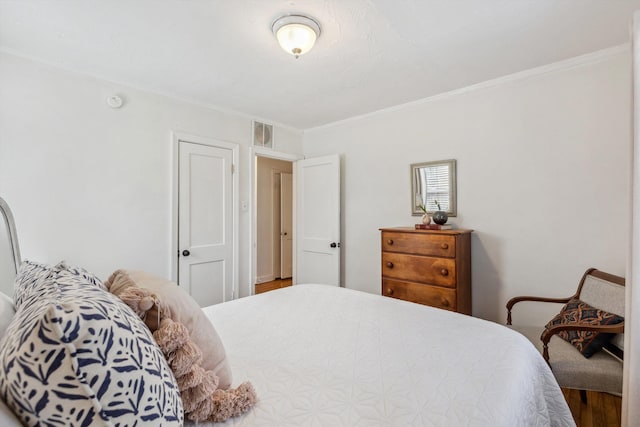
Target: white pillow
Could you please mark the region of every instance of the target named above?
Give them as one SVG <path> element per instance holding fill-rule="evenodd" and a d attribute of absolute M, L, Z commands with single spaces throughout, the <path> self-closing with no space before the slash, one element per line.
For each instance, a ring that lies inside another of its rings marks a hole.
<path fill-rule="evenodd" d="M 15 313 L 15 308 L 12 299 L 0 291 L 0 340 L 4 335 Z M 21 424 L 9 408 L 5 404 L 1 399 L 0 402 L 0 425 L 9 427 L 14 426 L 21 426 Z"/>
<path fill-rule="evenodd" d="M 0 293 L 0 339 L 3 337 L 10 323 L 13 318 L 15 313 L 15 309 L 12 298 L 1 292 Z"/>
<path fill-rule="evenodd" d="M 21 427 L 22 425 L 18 419 L 2 400 L 0 400 L 0 425 L 4 427 Z"/>

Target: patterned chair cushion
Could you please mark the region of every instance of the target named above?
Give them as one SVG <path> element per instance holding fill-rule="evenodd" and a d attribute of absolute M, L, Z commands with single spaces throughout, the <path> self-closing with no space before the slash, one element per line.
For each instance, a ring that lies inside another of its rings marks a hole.
<path fill-rule="evenodd" d="M 570 324 L 578 322 L 594 325 L 611 325 L 620 323 L 625 319 L 619 316 L 593 307 L 578 299 L 571 299 L 562 309 L 545 327 L 548 329 L 556 325 L 561 325 Z M 592 332 L 590 331 L 561 331 L 557 335 L 570 343 L 579 350 L 584 357 L 589 358 L 598 351 L 612 338 L 613 334 Z"/>
<path fill-rule="evenodd" d="M 16 280 L 16 315 L 0 344 L 0 395 L 25 425 L 110 425 L 129 426 L 147 424 L 169 426 L 183 424 L 182 405 L 175 379 L 162 354 L 145 325 L 128 307 L 104 289 L 100 281 L 84 270 L 63 266 L 49 267 L 25 261 Z"/>

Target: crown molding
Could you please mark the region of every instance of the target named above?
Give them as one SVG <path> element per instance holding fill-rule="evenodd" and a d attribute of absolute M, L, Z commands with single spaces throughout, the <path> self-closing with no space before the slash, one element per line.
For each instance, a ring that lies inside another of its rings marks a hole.
<path fill-rule="evenodd" d="M 457 89 L 452 90 L 417 100 L 405 103 L 363 114 L 311 128 L 305 129 L 304 132 L 320 130 L 335 127 L 348 123 L 390 112 L 394 112 L 407 109 L 467 93 L 486 89 L 520 80 L 568 70 L 605 61 L 614 56 L 631 52 L 631 45 L 628 43 L 597 51 L 549 64 L 518 72 L 482 82 Z"/>
<path fill-rule="evenodd" d="M 174 101 L 215 111 L 224 114 L 234 115 L 238 117 L 250 120 L 255 120 L 267 123 L 282 129 L 298 132 L 302 132 L 304 130 L 258 116 L 252 115 L 228 108 L 206 103 L 186 97 L 179 96 L 166 92 L 150 89 L 111 79 L 101 75 L 84 72 L 68 67 L 64 67 L 45 60 L 3 47 L 0 47 L 0 53 L 16 57 L 28 61 L 40 64 L 53 69 L 70 73 L 82 77 L 91 79 L 100 82 L 119 86 L 147 94 L 162 97 Z"/>
<path fill-rule="evenodd" d="M 251 120 L 256 120 L 268 123 L 283 129 L 304 133 L 338 126 L 381 114 L 398 111 L 449 98 L 462 94 L 490 88 L 515 81 L 522 80 L 547 74 L 564 71 L 604 61 L 614 56 L 632 51 L 630 43 L 620 45 L 608 48 L 538 67 L 511 74 L 417 100 L 355 116 L 311 128 L 303 129 L 297 128 L 262 117 L 252 115 L 231 109 L 160 91 L 149 89 L 110 79 L 103 76 L 88 73 L 65 67 L 0 46 L 1 53 L 44 65 L 54 69 L 60 70 L 109 84 L 113 84 L 152 95 L 160 96 L 175 101 Z"/>

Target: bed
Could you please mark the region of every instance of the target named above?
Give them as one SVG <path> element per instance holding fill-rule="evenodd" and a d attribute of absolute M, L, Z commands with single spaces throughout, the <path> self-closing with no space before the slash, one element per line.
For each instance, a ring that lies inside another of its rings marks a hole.
<path fill-rule="evenodd" d="M 258 405 L 243 418 L 229 420 L 228 425 L 248 426 L 252 425 L 403 426 L 519 426 L 574 425 L 561 391 L 547 365 L 526 338 L 500 325 L 463 315 L 412 303 L 342 288 L 310 284 L 291 287 L 203 309 L 222 337 L 233 367 L 234 377 L 251 379 L 260 397 Z"/>
<path fill-rule="evenodd" d="M 249 412 L 220 424 L 208 423 L 198 425 L 265 426 L 568 426 L 575 425 L 562 393 L 549 368 L 532 344 L 521 335 L 501 325 L 468 316 L 381 296 L 319 284 L 299 285 L 204 308 L 203 312 L 215 326 L 223 342 L 235 382 L 252 381 L 258 396 L 258 402 Z"/>

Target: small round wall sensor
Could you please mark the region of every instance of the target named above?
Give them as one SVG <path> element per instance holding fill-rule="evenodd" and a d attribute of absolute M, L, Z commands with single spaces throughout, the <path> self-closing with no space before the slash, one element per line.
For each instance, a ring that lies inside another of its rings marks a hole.
<path fill-rule="evenodd" d="M 122 98 L 118 95 L 114 95 L 112 96 L 107 97 L 106 102 L 109 107 L 116 109 L 122 107 L 124 102 Z"/>

